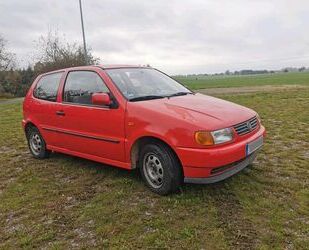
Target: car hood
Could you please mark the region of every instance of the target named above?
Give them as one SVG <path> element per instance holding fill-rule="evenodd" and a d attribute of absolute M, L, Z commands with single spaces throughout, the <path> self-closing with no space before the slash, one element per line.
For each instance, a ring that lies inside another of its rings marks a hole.
<path fill-rule="evenodd" d="M 197 93 L 195 94 L 154 100 L 148 101 L 136 102 L 136 104 L 141 105 L 145 108 L 151 109 L 155 112 L 160 113 L 177 118 L 177 120 L 185 120 L 186 122 L 190 122 L 202 129 L 214 130 L 231 126 L 249 119 L 256 115 L 256 112 L 250 109 L 234 103 L 213 97 Z"/>

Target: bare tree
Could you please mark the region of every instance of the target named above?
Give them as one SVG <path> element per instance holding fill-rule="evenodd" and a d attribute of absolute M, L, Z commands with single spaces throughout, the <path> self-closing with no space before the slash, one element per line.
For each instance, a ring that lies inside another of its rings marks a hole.
<path fill-rule="evenodd" d="M 49 71 L 68 67 L 81 66 L 85 65 L 85 61 L 89 62 L 89 64 L 97 64 L 99 61 L 99 59 L 94 57 L 91 53 L 89 48 L 88 51 L 87 60 L 85 60 L 85 56 L 83 52 L 83 47 L 75 43 L 70 43 L 66 42 L 65 37 L 60 37 L 56 31 L 49 31 L 47 37 L 41 36 L 37 42 L 38 48 L 38 53 L 37 62 L 34 67 L 34 68 L 37 73 L 41 73 Z"/>
<path fill-rule="evenodd" d="M 14 67 L 14 54 L 11 53 L 7 51 L 6 47 L 6 43 L 7 43 L 5 39 L 0 35 L 0 71 L 5 71 L 9 69 Z"/>

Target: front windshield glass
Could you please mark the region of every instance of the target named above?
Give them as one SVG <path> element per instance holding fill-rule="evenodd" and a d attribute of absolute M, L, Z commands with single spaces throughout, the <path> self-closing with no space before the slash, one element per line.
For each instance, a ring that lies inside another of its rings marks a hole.
<path fill-rule="evenodd" d="M 141 101 L 143 97 L 166 97 L 181 94 L 187 94 L 192 92 L 171 78 L 164 74 L 154 69 L 144 68 L 121 68 L 119 69 L 110 69 L 106 71 L 113 81 L 128 100 L 136 100 L 140 98 Z"/>

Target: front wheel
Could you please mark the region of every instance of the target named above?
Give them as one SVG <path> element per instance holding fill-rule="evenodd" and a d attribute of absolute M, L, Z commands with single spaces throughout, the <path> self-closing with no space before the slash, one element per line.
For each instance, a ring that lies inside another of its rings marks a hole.
<path fill-rule="evenodd" d="M 177 158 L 171 149 L 167 146 L 163 144 L 156 143 L 145 145 L 142 149 L 139 158 L 139 166 L 142 177 L 148 187 L 154 192 L 161 195 L 166 195 L 175 192 L 179 189 L 182 182 L 183 178 L 181 167 Z"/>
<path fill-rule="evenodd" d="M 26 132 L 28 144 L 28 146 L 32 155 L 36 158 L 41 159 L 46 158 L 49 156 L 50 152 L 46 147 L 46 144 L 38 129 L 35 127 L 30 127 Z"/>

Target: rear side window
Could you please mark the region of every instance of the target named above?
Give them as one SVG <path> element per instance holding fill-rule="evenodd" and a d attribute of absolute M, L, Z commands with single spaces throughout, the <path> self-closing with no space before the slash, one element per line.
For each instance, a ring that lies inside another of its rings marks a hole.
<path fill-rule="evenodd" d="M 101 78 L 97 73 L 89 71 L 73 71 L 68 74 L 65 85 L 64 90 L 64 102 L 68 102 L 80 104 L 87 104 L 92 105 L 92 93 L 109 93 L 109 90 Z"/>
<path fill-rule="evenodd" d="M 62 72 L 58 73 L 54 73 L 47 75 L 41 77 L 34 90 L 33 94 L 36 98 L 55 102 L 57 98 L 57 94 L 62 74 Z"/>

